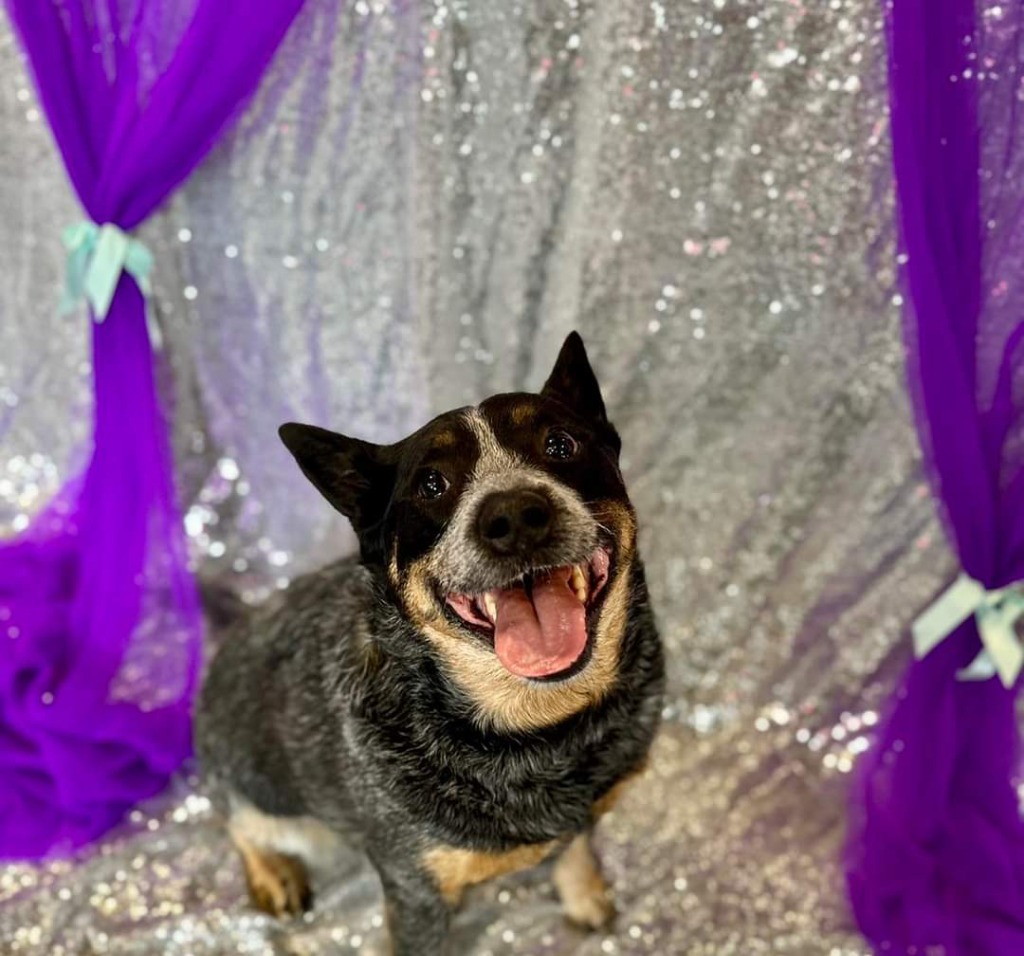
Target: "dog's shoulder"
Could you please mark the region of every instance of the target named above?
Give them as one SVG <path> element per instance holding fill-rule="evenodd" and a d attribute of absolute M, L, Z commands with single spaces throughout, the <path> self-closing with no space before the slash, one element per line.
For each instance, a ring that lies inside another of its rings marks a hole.
<path fill-rule="evenodd" d="M 368 610 L 372 603 L 372 587 L 368 573 L 354 558 L 346 558 L 294 579 L 288 587 L 277 592 L 238 621 L 223 637 L 204 684 L 204 697 L 232 694 L 245 685 L 251 694 L 254 688 L 273 689 L 276 698 L 284 698 L 293 687 L 302 686 L 312 691 L 325 659 L 349 657 L 349 648 L 367 633 Z"/>

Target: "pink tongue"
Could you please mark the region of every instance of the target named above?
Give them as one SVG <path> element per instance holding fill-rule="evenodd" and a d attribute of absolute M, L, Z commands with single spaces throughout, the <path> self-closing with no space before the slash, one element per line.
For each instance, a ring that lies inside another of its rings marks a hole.
<path fill-rule="evenodd" d="M 569 587 L 570 568 L 557 570 L 544 580 L 536 582 L 532 590 L 532 601 L 522 588 L 503 590 L 496 593 L 495 651 L 502 664 L 512 673 L 520 677 L 537 678 L 559 673 L 571 667 L 584 651 L 587 642 L 585 608 Z"/>

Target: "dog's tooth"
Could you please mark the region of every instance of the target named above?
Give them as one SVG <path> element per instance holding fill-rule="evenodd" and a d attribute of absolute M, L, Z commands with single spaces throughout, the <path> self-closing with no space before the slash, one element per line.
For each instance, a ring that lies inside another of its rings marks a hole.
<path fill-rule="evenodd" d="M 484 594 L 483 598 L 483 602 L 486 613 L 492 622 L 496 621 L 497 611 L 496 600 L 490 592 Z"/>
<path fill-rule="evenodd" d="M 580 566 L 573 566 L 571 576 L 573 589 L 578 599 L 581 603 L 585 603 L 587 596 L 587 582 L 585 573 Z"/>

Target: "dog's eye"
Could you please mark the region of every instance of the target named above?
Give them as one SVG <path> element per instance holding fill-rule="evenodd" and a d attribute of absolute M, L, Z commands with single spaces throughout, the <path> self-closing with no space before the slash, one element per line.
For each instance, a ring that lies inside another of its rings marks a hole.
<path fill-rule="evenodd" d="M 449 487 L 449 482 L 441 473 L 433 469 L 426 469 L 420 474 L 417 484 L 417 491 L 421 498 L 434 499 L 441 497 Z"/>
<path fill-rule="evenodd" d="M 579 447 L 577 441 L 563 429 L 551 429 L 545 439 L 544 452 L 547 457 L 562 460 L 568 460 L 575 456 Z"/>

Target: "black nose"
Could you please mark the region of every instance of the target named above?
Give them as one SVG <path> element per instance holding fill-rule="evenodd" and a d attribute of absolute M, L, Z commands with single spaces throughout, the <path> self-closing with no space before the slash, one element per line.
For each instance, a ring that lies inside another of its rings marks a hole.
<path fill-rule="evenodd" d="M 478 513 L 477 525 L 479 537 L 488 548 L 500 555 L 523 554 L 545 542 L 549 536 L 553 519 L 551 503 L 544 495 L 529 489 L 491 493 L 483 502 Z"/>

